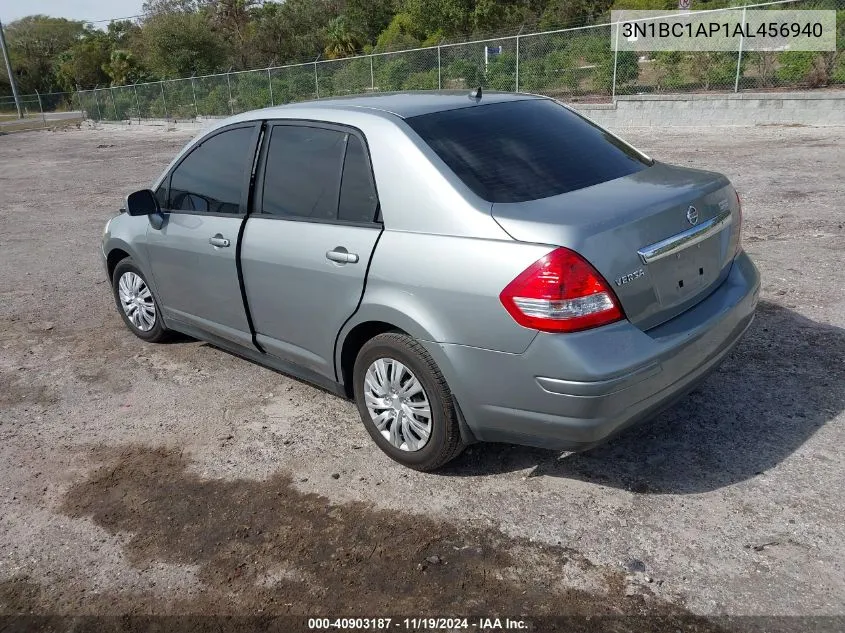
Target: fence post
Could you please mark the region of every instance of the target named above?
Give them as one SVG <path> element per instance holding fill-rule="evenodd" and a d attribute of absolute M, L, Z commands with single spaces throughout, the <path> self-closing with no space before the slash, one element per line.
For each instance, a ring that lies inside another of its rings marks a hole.
<path fill-rule="evenodd" d="M 113 89 L 114 88 L 110 86 L 110 94 L 113 105 L 113 109 L 115 118 L 115 121 L 118 121 L 118 116 L 116 108 L 116 102 L 114 96 Z"/>
<path fill-rule="evenodd" d="M 76 93 L 80 111 L 82 114 L 84 121 L 87 115 L 82 100 L 81 90 L 79 85 L 77 83 L 77 89 Z"/>
<path fill-rule="evenodd" d="M 370 63 L 371 85 L 371 91 L 375 91 L 374 82 L 374 68 L 373 64 L 374 64 L 372 55 L 370 55 Z"/>
<path fill-rule="evenodd" d="M 520 47 L 520 34 L 518 33 L 516 37 L 516 51 L 515 74 L 515 92 L 519 92 L 519 69 Z M 521 34 L 522 28 L 521 26 L 520 31 Z"/>
<path fill-rule="evenodd" d="M 191 79 L 193 102 L 195 109 L 195 118 L 198 118 L 198 108 L 196 96 L 195 85 L 195 79 L 192 74 Z"/>
<path fill-rule="evenodd" d="M 617 70 L 618 58 L 619 36 L 620 26 L 618 22 L 613 24 L 613 27 L 615 27 L 616 32 L 614 40 L 614 64 L 613 68 L 612 89 L 612 101 L 615 101 Z"/>
<path fill-rule="evenodd" d="M 99 99 L 97 95 L 97 87 L 95 84 L 95 88 L 93 90 L 95 101 L 97 107 L 98 115 L 98 121 L 102 121 L 102 117 L 101 110 L 99 102 Z"/>
<path fill-rule="evenodd" d="M 44 127 L 47 127 L 47 123 L 45 113 L 44 115 L 43 107 L 40 95 L 38 91 L 36 90 L 35 92 L 38 100 L 40 112 L 41 113 L 42 121 Z"/>
<path fill-rule="evenodd" d="M 442 75 L 441 52 L 441 46 L 442 45 L 438 44 L 437 49 L 438 74 L 438 90 L 442 89 Z"/>
<path fill-rule="evenodd" d="M 316 93 L 316 98 L 319 99 L 319 84 L 317 66 L 317 60 L 320 60 L 319 59 L 319 55 L 316 61 L 315 59 L 314 64 L 315 87 Z"/>
<path fill-rule="evenodd" d="M 268 79 L 269 91 L 271 103 L 271 106 L 275 106 L 274 99 L 272 82 L 271 73 L 271 69 L 269 68 L 267 69 Z"/>
<path fill-rule="evenodd" d="M 163 86 L 164 82 L 160 81 L 160 86 L 163 103 L 165 119 L 169 119 L 168 114 L 166 101 L 165 94 Z"/>
<path fill-rule="evenodd" d="M 231 88 L 230 75 L 227 70 L 226 76 L 227 80 L 228 94 L 230 110 L 230 114 L 233 115 L 234 113 L 232 94 Z"/>
<path fill-rule="evenodd" d="M 137 88 L 137 84 L 133 84 L 134 93 L 136 101 L 136 106 L 138 114 L 138 120 L 140 126 L 141 121 L 141 117 L 140 102 L 138 97 Z"/>
<path fill-rule="evenodd" d="M 734 92 L 737 93 L 738 91 L 738 87 L 741 71 L 741 65 L 743 49 L 744 37 L 744 28 L 746 20 L 746 9 L 747 8 L 743 7 L 742 16 L 742 28 L 739 45 L 737 65 L 736 69 L 735 86 Z"/>

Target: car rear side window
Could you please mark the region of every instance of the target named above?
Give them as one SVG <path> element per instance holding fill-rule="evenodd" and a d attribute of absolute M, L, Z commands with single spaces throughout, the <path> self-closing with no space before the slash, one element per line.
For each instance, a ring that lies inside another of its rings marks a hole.
<path fill-rule="evenodd" d="M 263 213 L 274 215 L 321 220 L 337 220 L 338 202 L 346 140 L 345 132 L 323 128 L 289 125 L 273 126 L 267 157 L 263 191 Z"/>
<path fill-rule="evenodd" d="M 349 134 L 341 184 L 338 218 L 345 221 L 365 223 L 374 221 L 378 202 L 368 157 L 363 144 L 357 136 Z"/>
<path fill-rule="evenodd" d="M 530 99 L 450 110 L 410 118 L 406 121 L 471 190 L 482 198 L 493 203 L 520 202 L 544 198 L 587 187 L 632 174 L 650 166 L 648 160 L 631 147 L 587 120 L 553 101 L 545 99 Z"/>
<path fill-rule="evenodd" d="M 233 214 L 239 213 L 245 179 L 245 170 L 251 166 L 253 127 L 243 127 L 221 132 L 204 141 L 197 147 L 177 166 L 172 175 L 170 187 L 169 206 L 171 210 Z"/>

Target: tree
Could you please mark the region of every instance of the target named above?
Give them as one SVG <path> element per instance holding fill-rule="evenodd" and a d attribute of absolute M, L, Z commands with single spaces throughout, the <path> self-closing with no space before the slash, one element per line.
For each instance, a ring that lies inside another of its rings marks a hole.
<path fill-rule="evenodd" d="M 208 74 L 225 69 L 226 51 L 218 36 L 209 29 L 206 18 L 201 13 L 159 13 L 144 21 L 143 28 L 144 65 L 155 76 L 161 78 L 173 78 L 184 77 L 196 74 Z"/>
<path fill-rule="evenodd" d="M 123 49 L 113 49 L 109 60 L 102 68 L 110 78 L 112 86 L 118 86 L 125 85 L 136 82 L 140 79 L 140 70 L 138 67 L 137 61 L 131 51 Z"/>
<path fill-rule="evenodd" d="M 141 27 L 130 20 L 117 20 L 109 23 L 106 32 L 111 43 L 118 48 L 130 46 L 140 35 Z"/>
<path fill-rule="evenodd" d="M 392 51 L 418 47 L 421 45 L 426 36 L 425 32 L 417 25 L 409 14 L 405 13 L 400 13 L 395 15 L 388 27 L 379 35 L 376 48 L 380 51 Z"/>
<path fill-rule="evenodd" d="M 472 27 L 472 17 L 474 6 L 474 0 L 402 0 L 401 7 L 403 12 L 408 15 L 415 28 L 423 32 L 427 37 L 436 33 L 441 33 L 448 38 L 469 34 Z"/>
<path fill-rule="evenodd" d="M 82 22 L 73 21 L 40 15 L 26 17 L 6 25 L 6 35 L 9 52 L 21 93 L 31 93 L 37 90 L 45 92 L 57 90 L 63 87 L 59 80 L 58 68 L 60 56 L 76 44 L 89 30 Z"/>
<path fill-rule="evenodd" d="M 257 0 L 217 0 L 209 6 L 212 17 L 212 23 L 215 29 L 222 37 L 228 49 L 230 58 L 230 65 L 238 69 L 248 69 L 255 56 L 253 43 L 255 28 L 251 13 L 257 5 Z"/>
<path fill-rule="evenodd" d="M 364 42 L 375 43 L 380 33 L 386 29 L 391 22 L 396 11 L 396 0 L 347 0 L 343 14 L 350 32 L 359 34 Z"/>
<path fill-rule="evenodd" d="M 186 13 L 198 12 L 206 7 L 210 2 L 210 0 L 145 0 L 142 6 L 142 10 L 145 15 L 149 17 L 160 14 L 167 14 L 179 12 Z"/>
<path fill-rule="evenodd" d="M 330 59 L 335 59 L 347 57 L 354 55 L 359 48 L 359 41 L 356 35 L 350 31 L 342 14 L 330 21 L 326 30 L 326 44 L 324 50 L 325 56 Z"/>
<path fill-rule="evenodd" d="M 343 7 L 342 0 L 287 0 L 282 4 L 267 2 L 252 11 L 252 18 L 255 24 L 255 33 L 252 45 L 262 65 L 273 64 L 286 64 L 315 59 L 319 55 L 324 54 L 326 27 L 329 21 L 340 15 Z"/>
<path fill-rule="evenodd" d="M 505 17 L 507 13 L 506 4 L 493 0 L 475 0 L 470 17 L 470 21 L 474 32 L 483 32 L 495 29 L 501 29 L 506 21 Z"/>
<path fill-rule="evenodd" d="M 109 77 L 104 69 L 110 58 L 112 44 L 107 34 L 100 31 L 95 31 L 87 34 L 78 42 L 58 56 L 57 71 L 57 80 L 64 91 L 74 91 L 76 86 L 88 86 L 103 85 L 109 83 Z"/>

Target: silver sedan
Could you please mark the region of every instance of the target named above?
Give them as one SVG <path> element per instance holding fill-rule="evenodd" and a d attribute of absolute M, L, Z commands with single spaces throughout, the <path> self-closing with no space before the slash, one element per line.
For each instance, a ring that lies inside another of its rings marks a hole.
<path fill-rule="evenodd" d="M 552 99 L 522 94 L 480 93 L 412 93 L 363 96 L 296 104 L 245 113 L 221 122 L 188 144 L 151 187 L 129 195 L 125 210 L 106 225 L 102 251 L 118 310 L 130 330 L 145 341 L 158 342 L 177 330 L 356 401 L 365 428 L 379 447 L 394 460 L 421 471 L 439 468 L 475 441 L 508 442 L 570 451 L 589 448 L 635 422 L 650 417 L 695 387 L 731 350 L 753 319 L 759 288 L 759 273 L 740 245 L 741 211 L 739 196 L 724 175 L 660 163 Z"/>

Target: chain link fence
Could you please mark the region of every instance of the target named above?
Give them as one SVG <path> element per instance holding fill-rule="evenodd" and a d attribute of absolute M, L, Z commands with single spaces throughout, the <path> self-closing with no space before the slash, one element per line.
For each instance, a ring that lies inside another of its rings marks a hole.
<path fill-rule="evenodd" d="M 45 114 L 70 110 L 74 107 L 73 103 L 76 99 L 72 93 L 52 93 L 40 94 L 36 93 L 31 95 L 19 95 L 19 101 L 22 118 L 30 120 L 46 120 Z M 0 96 L 0 122 L 18 119 L 17 104 L 12 96 Z"/>
<path fill-rule="evenodd" d="M 746 6 L 755 8 L 837 9 L 837 50 L 833 52 L 753 52 L 741 50 L 729 52 L 664 52 L 647 54 L 613 50 L 612 41 L 613 25 L 608 24 L 456 43 L 443 43 L 438 46 L 245 71 L 67 93 L 23 97 L 28 116 L 65 109 L 80 110 L 90 119 L 112 121 L 135 119 L 189 119 L 202 116 L 221 117 L 258 108 L 318 98 L 385 91 L 482 88 L 503 91 L 520 91 L 548 95 L 568 101 L 609 102 L 618 95 L 784 90 L 803 90 L 826 86 L 845 86 L 845 0 L 783 0 Z M 0 97 L 0 117 L 14 112 L 14 102 Z M 731 7 L 723 12 L 743 10 Z"/>

